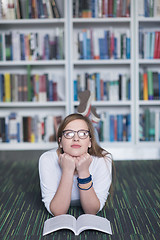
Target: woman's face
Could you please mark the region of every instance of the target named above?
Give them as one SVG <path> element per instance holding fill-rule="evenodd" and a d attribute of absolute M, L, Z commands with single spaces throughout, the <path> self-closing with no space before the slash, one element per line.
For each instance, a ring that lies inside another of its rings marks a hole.
<path fill-rule="evenodd" d="M 66 136 L 62 135 L 62 136 L 60 144 L 60 147 L 62 147 L 64 152 L 72 156 L 76 156 L 74 157 L 80 156 L 83 154 L 88 152 L 88 148 L 92 146 L 91 145 L 90 137 L 88 134 L 87 138 L 83 139 L 79 138 L 79 137 L 76 131 L 73 137 L 74 138 L 68 139 L 64 137 Z M 65 127 L 64 131 L 69 130 L 77 131 L 82 130 L 88 130 L 88 127 L 85 121 L 83 120 L 77 119 L 72 121 Z"/>

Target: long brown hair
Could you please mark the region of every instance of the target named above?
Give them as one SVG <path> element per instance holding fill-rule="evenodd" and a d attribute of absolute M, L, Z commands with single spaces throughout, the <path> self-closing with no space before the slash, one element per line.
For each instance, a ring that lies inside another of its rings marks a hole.
<path fill-rule="evenodd" d="M 105 155 L 109 154 L 109 153 L 98 145 L 95 137 L 94 130 L 92 123 L 89 118 L 80 114 L 76 113 L 68 115 L 65 119 L 64 119 L 60 125 L 57 133 L 58 151 L 60 153 L 62 153 L 62 148 L 60 148 L 60 142 L 59 140 L 60 138 L 61 140 L 63 131 L 68 124 L 72 121 L 79 119 L 85 121 L 88 127 L 88 129 L 90 133 L 91 146 L 88 150 L 88 153 L 93 156 L 102 157 L 107 156 Z"/>
<path fill-rule="evenodd" d="M 79 119 L 77 120 L 81 120 L 85 121 L 88 127 L 88 129 L 90 133 L 91 146 L 88 150 L 88 153 L 93 156 L 102 157 L 104 157 L 105 161 L 111 161 L 112 163 L 112 175 L 115 175 L 115 167 L 113 163 L 113 159 L 111 153 L 110 153 L 98 145 L 98 144 L 95 137 L 95 131 L 93 126 L 92 123 L 88 117 L 82 115 L 77 113 L 73 113 L 64 118 L 64 119 L 61 123 L 58 130 L 57 135 L 58 150 L 57 148 L 58 155 L 59 154 L 63 153 L 63 149 L 60 146 L 60 140 L 62 137 L 63 130 L 65 129 L 65 128 L 70 122 Z M 113 198 L 113 184 L 111 184 L 110 193 L 111 191 L 111 195 Z M 112 176 L 112 180 L 114 180 L 113 178 Z"/>

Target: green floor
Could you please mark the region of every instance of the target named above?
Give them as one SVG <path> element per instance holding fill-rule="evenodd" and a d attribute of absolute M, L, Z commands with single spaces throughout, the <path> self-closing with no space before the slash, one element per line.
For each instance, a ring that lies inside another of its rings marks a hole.
<path fill-rule="evenodd" d="M 113 234 L 112 236 L 96 231 L 84 231 L 79 236 L 75 236 L 70 230 L 63 230 L 52 233 L 44 237 L 42 235 L 44 221 L 51 216 L 47 212 L 42 204 L 39 185 L 38 166 L 38 159 L 29 159 L 26 161 L 22 158 L 13 160 L 7 159 L 0 159 L 0 239 L 3 240 L 18 240 L 31 239 L 35 240 L 42 239 L 46 240 L 55 239 L 59 240 L 82 239 L 86 240 L 99 239 L 106 240 L 110 239 L 117 240 L 159 240 L 160 238 L 160 161 L 156 160 L 152 161 L 115 161 L 116 173 L 116 182 L 113 200 L 108 202 L 107 207 L 98 214 L 105 217 L 110 220 Z M 77 217 L 84 212 L 79 208 L 70 208 L 69 213 Z"/>

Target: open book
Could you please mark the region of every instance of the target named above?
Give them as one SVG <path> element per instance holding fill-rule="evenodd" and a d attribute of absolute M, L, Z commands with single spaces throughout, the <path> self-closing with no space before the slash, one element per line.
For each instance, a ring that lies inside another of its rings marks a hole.
<path fill-rule="evenodd" d="M 67 214 L 63 214 L 46 220 L 44 224 L 43 232 L 43 236 L 55 231 L 62 229 L 69 229 L 73 231 L 75 235 L 79 235 L 82 231 L 87 230 L 97 230 L 105 233 L 112 234 L 110 223 L 107 219 L 102 217 L 90 214 L 84 214 L 78 217 L 76 221 L 76 219 L 74 216 Z"/>

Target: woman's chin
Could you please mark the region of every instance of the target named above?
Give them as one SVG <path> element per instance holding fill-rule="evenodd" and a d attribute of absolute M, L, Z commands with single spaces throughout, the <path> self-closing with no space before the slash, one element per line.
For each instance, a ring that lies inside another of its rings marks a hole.
<path fill-rule="evenodd" d="M 75 149 L 74 149 L 71 151 L 65 152 L 67 153 L 73 157 L 78 157 L 82 155 L 83 153 L 82 152 Z"/>

